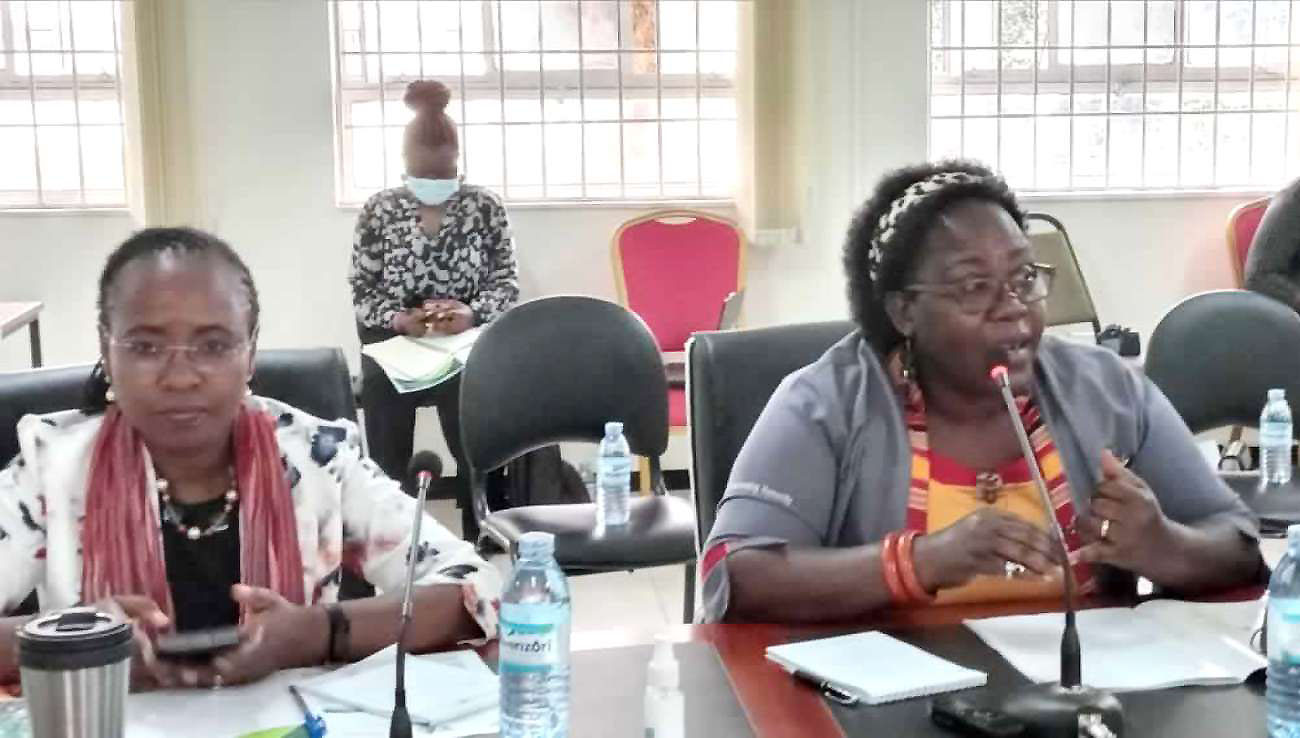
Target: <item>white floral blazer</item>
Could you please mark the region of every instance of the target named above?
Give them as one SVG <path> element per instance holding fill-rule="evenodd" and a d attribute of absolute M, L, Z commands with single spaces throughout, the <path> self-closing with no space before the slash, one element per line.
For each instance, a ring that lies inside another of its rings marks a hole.
<path fill-rule="evenodd" d="M 337 601 L 343 565 L 359 573 L 379 591 L 401 591 L 404 581 L 414 499 L 408 496 L 368 458 L 362 455 L 357 426 L 348 420 L 323 421 L 277 401 L 255 396 L 247 400 L 277 419 L 277 438 L 292 491 L 304 571 L 304 590 L 313 604 Z M 23 418 L 18 425 L 20 452 L 0 473 L 0 613 L 12 611 L 35 589 L 43 610 L 79 604 L 82 563 L 80 541 L 90 460 L 102 417 L 73 410 Z M 497 570 L 478 556 L 471 544 L 460 539 L 426 514 L 417 551 L 416 584 L 454 584 L 462 588 L 465 607 L 481 627 L 485 639 L 495 638 L 501 581 Z M 151 464 L 147 464 L 149 501 L 157 508 L 158 496 Z M 140 532 L 161 536 L 160 530 Z"/>

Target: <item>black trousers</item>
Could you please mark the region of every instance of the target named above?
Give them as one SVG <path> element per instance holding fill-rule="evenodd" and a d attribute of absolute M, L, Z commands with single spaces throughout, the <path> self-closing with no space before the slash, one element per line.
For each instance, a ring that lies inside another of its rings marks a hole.
<path fill-rule="evenodd" d="M 430 497 L 455 498 L 462 512 L 463 531 L 475 532 L 469 485 L 469 467 L 464 455 L 460 434 L 459 375 L 426 390 L 404 394 L 398 393 L 377 363 L 363 354 L 361 358 L 362 370 L 361 401 L 370 456 L 387 475 L 400 481 L 408 494 L 415 495 L 416 491 L 407 477 L 407 468 L 413 449 L 413 436 L 417 409 L 424 407 L 436 407 L 446 443 L 457 467 L 457 475 L 451 479 L 436 480 L 430 491 Z M 391 331 L 359 327 L 358 331 L 363 345 L 384 340 L 396 334 Z"/>

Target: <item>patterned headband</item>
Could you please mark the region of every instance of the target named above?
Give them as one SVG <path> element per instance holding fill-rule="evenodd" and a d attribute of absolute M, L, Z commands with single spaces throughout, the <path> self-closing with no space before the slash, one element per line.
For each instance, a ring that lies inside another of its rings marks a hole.
<path fill-rule="evenodd" d="M 934 193 L 952 185 L 976 183 L 985 181 L 985 177 L 964 172 L 942 172 L 916 182 L 906 188 L 902 195 L 892 201 L 889 208 L 879 219 L 874 229 L 867 256 L 868 273 L 873 284 L 876 280 L 883 255 L 883 246 L 894 234 L 898 222 L 904 213 L 925 200 Z"/>

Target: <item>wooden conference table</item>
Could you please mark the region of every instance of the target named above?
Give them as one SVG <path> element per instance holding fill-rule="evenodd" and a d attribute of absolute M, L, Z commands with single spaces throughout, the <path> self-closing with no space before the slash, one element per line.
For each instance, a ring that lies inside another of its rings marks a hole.
<path fill-rule="evenodd" d="M 828 626 L 726 625 L 679 626 L 670 632 L 677 641 L 707 643 L 713 645 L 752 734 L 764 738 L 814 738 L 848 736 L 952 736 L 934 727 L 928 717 L 928 699 L 921 698 L 884 705 L 846 708 L 831 704 L 812 689 L 798 683 L 763 656 L 767 645 L 868 629 L 881 629 L 927 650 L 989 673 L 988 686 L 968 692 L 971 696 L 996 695 L 1026 683 L 1022 676 L 960 623 L 965 619 L 1055 610 L 1050 603 L 986 605 L 959 605 L 890 612 L 860 622 Z M 1193 687 L 1119 695 L 1126 711 L 1126 735 L 1153 738 L 1161 736 L 1264 736 L 1264 697 L 1261 685 L 1248 684 L 1228 687 Z M 575 648 L 612 648 L 645 641 L 653 635 L 611 630 L 607 633 L 575 634 Z M 746 735 L 719 719 L 710 732 L 688 731 L 687 735 Z M 1088 606 L 1118 606 L 1135 604 L 1133 600 L 1095 599 Z M 1228 599 L 1258 597 L 1261 591 L 1255 590 Z M 688 706 L 693 695 L 687 691 Z"/>
<path fill-rule="evenodd" d="M 1050 603 L 946 606 L 885 613 L 858 622 L 817 627 L 766 625 L 680 625 L 669 629 L 681 670 L 681 686 L 686 696 L 686 735 L 690 738 L 830 738 L 868 736 L 949 736 L 930 723 L 926 697 L 877 706 L 835 707 L 764 658 L 764 649 L 770 645 L 840 633 L 879 628 L 939 655 L 988 672 L 988 686 L 965 693 L 974 698 L 997 695 L 1025 683 L 1025 679 L 960 623 L 964 619 L 1052 610 Z M 573 633 L 571 738 L 641 738 L 645 676 L 656 632 L 623 629 Z M 304 675 L 284 671 L 252 685 L 216 690 L 183 690 L 133 694 L 128 705 L 128 735 L 134 738 L 158 738 L 185 735 L 231 738 L 256 729 L 302 721 L 286 686 Z M 1222 687 L 1194 687 L 1122 694 L 1128 738 L 1264 736 L 1264 695 L 1257 684 Z M 1132 601 L 1090 600 L 1092 606 L 1132 605 Z M 495 648 L 492 644 L 479 653 L 494 666 Z M 1233 599 L 1259 596 L 1258 590 Z"/>

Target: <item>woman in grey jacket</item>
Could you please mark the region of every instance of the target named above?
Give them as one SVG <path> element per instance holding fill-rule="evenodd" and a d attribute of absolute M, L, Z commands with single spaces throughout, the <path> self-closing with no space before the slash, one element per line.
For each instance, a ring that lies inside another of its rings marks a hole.
<path fill-rule="evenodd" d="M 1093 590 L 1115 569 L 1145 576 L 1161 587 L 1184 591 L 1218 588 L 1253 580 L 1261 571 L 1256 521 L 1200 457 L 1186 427 L 1158 388 L 1106 350 L 1043 337 L 1043 300 L 1050 290 L 1051 267 L 1032 263 L 1021 210 L 1004 182 L 985 168 L 962 161 L 902 169 L 887 176 L 852 224 L 844 251 L 850 300 L 859 328 L 815 363 L 787 377 L 768 403 L 737 459 L 702 559 L 706 620 L 844 620 L 884 606 L 1060 597 L 1064 566 L 1072 566 L 1082 593 Z M 989 368 L 1004 364 L 1051 498 L 1051 510 L 1041 503 Z M 1064 528 L 1070 562 L 1060 560 L 1049 537 L 1048 514 Z"/>

